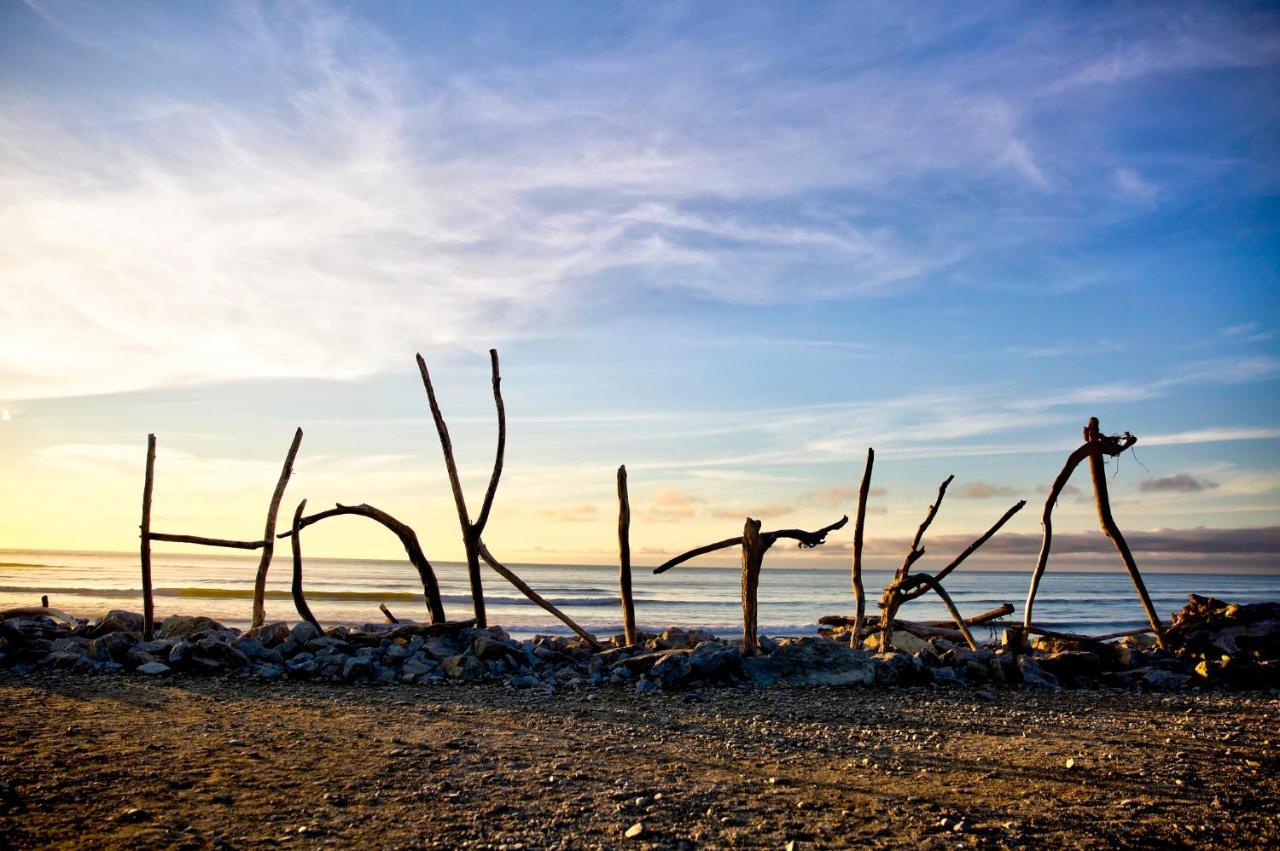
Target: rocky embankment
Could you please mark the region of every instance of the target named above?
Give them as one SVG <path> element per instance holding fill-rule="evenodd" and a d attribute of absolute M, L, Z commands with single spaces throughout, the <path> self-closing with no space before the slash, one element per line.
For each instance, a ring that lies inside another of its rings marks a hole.
<path fill-rule="evenodd" d="M 1158 691 L 1213 687 L 1266 688 L 1280 686 L 1280 603 L 1236 605 L 1193 595 L 1189 604 L 1174 616 L 1163 650 L 1147 635 L 1108 643 L 1080 639 L 1036 638 L 1026 653 L 1003 647 L 972 650 L 937 637 L 924 640 L 903 632 L 894 633 L 894 651 L 854 650 L 839 641 L 821 637 L 762 639 L 762 656 L 742 657 L 736 643 L 725 642 L 704 631 L 672 628 L 630 647 L 617 635 L 599 652 L 580 639 L 548 636 L 517 642 L 500 627 L 477 629 L 467 625 L 367 624 L 359 627 L 337 626 L 321 632 L 309 623 L 273 623 L 244 633 L 203 617 L 174 615 L 161 622 L 152 641 L 141 640 L 142 616 L 117 609 L 96 622 L 67 622 L 37 613 L 20 614 L 0 620 L 0 666 L 21 674 L 57 669 L 77 673 L 133 672 L 145 676 L 226 676 L 342 682 L 413 683 L 496 680 L 516 688 L 575 691 L 622 685 L 643 693 L 708 685 L 770 687 L 817 685 L 913 685 L 930 683 L 1064 688 L 1114 687 Z"/>

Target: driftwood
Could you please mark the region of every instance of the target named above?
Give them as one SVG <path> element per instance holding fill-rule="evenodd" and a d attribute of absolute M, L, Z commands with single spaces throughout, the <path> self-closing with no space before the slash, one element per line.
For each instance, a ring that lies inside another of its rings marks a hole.
<path fill-rule="evenodd" d="M 1005 603 L 1000 606 L 975 616 L 964 618 L 966 626 L 982 625 L 1014 613 L 1013 604 Z M 931 621 L 922 623 L 902 620 L 895 620 L 893 629 L 916 628 L 950 628 L 954 621 Z M 846 628 L 855 626 L 856 619 L 845 615 L 822 616 L 817 621 L 820 625 Z M 872 616 L 863 623 L 864 634 L 870 634 L 880 630 L 879 616 Z"/>
<path fill-rule="evenodd" d="M 508 568 L 496 560 L 481 540 L 478 540 L 478 554 L 493 569 L 506 579 L 530 600 L 557 618 L 596 650 L 604 650 L 604 645 L 553 604 L 543 598 Z"/>
<path fill-rule="evenodd" d="M 786 529 L 769 532 L 760 532 L 761 522 L 748 517 L 745 522 L 743 535 L 696 548 L 673 558 L 654 569 L 654 574 L 660 574 L 699 555 L 737 545 L 742 547 L 741 593 L 744 622 L 743 655 L 758 655 L 759 645 L 757 630 L 757 595 L 759 574 L 765 553 L 779 538 L 797 539 L 800 548 L 812 548 L 823 544 L 827 535 L 847 524 L 849 518 L 845 515 L 840 520 L 813 532 L 796 529 Z"/>
<path fill-rule="evenodd" d="M 153 541 L 194 544 L 213 547 L 255 550 L 264 548 L 264 541 L 258 540 L 251 541 L 214 538 L 194 535 L 163 533 L 150 533 L 149 538 Z"/>
<path fill-rule="evenodd" d="M 506 436 L 505 410 L 500 389 L 499 359 L 496 350 L 490 349 L 493 392 L 497 414 L 498 429 L 496 455 L 489 483 L 478 519 L 471 521 L 460 481 L 449 432 L 437 401 L 426 363 L 421 354 L 416 355 L 417 362 L 441 445 L 462 533 L 477 627 L 483 628 L 487 625 L 480 566 L 480 540 L 489 517 L 503 467 Z"/>
<path fill-rule="evenodd" d="M 1064 633 L 1044 629 L 1033 626 L 1024 630 L 1029 633 L 1060 640 L 1088 643 L 1099 643 L 1115 639 L 1155 633 L 1151 626 L 1105 634 L 1097 636 L 1091 636 L 1073 633 Z"/>
<path fill-rule="evenodd" d="M 865 595 L 862 576 L 862 557 L 864 537 L 865 516 L 874 461 L 874 448 L 868 448 L 866 461 L 860 486 L 855 522 L 851 577 L 856 607 L 854 628 L 850 636 L 850 646 L 854 648 L 860 647 L 863 633 L 863 625 L 865 617 Z"/>
<path fill-rule="evenodd" d="M 895 574 L 894 578 L 885 588 L 882 594 L 880 603 L 881 613 L 881 649 L 888 649 L 891 645 L 892 625 L 902 601 L 901 586 L 905 581 L 913 564 L 923 556 L 925 551 L 921 547 L 922 538 L 935 517 L 945 495 L 946 489 L 954 478 L 953 474 L 941 483 L 936 501 L 930 506 L 925 518 L 919 526 L 903 564 Z"/>
<path fill-rule="evenodd" d="M 140 528 L 140 559 L 144 614 L 144 622 L 143 637 L 144 641 L 152 641 L 154 625 L 154 606 L 151 569 L 151 543 L 152 537 L 150 529 L 152 500 L 153 496 L 156 438 L 154 434 L 149 434 L 148 438 Z"/>
<path fill-rule="evenodd" d="M 1008 520 L 1026 505 L 1025 501 L 1020 501 L 1007 510 L 998 521 L 936 574 L 910 574 L 911 567 L 926 553 L 921 544 L 924 534 L 936 516 L 947 489 L 955 476 L 949 476 L 939 487 L 937 500 L 930 506 L 925 518 L 918 529 L 903 563 L 883 592 L 880 605 L 882 611 L 880 619 L 881 648 L 891 648 L 893 632 L 898 621 L 896 615 L 901 605 L 932 591 L 942 600 L 963 639 L 974 650 L 977 646 L 967 627 L 969 622 L 963 618 L 941 581 L 1000 530 Z"/>
<path fill-rule="evenodd" d="M 291 591 L 296 610 L 301 618 L 315 627 L 318 632 L 323 632 L 319 622 L 312 613 L 305 599 L 303 587 L 302 559 L 300 537 L 301 539 L 302 517 L 308 500 L 303 499 L 297 507 L 291 524 L 292 572 Z"/>
<path fill-rule="evenodd" d="M 325 510 L 301 519 L 297 529 L 305 528 L 327 518 L 343 515 L 361 516 L 379 523 L 392 532 L 399 538 L 409 560 L 418 572 L 423 588 L 427 607 L 430 614 L 431 623 L 443 623 L 446 619 L 437 579 L 430 563 L 424 553 L 414 530 L 409 526 L 386 512 L 367 504 L 353 505 L 337 504 L 334 508 Z M 280 535 L 284 538 L 296 533 L 296 529 Z"/>
<path fill-rule="evenodd" d="M 462 621 L 451 621 L 435 624 L 400 623 L 387 630 L 382 630 L 375 633 L 379 640 L 393 641 L 401 638 L 410 639 L 416 636 L 427 638 L 445 635 L 456 635 L 463 630 L 476 626 L 475 619 L 469 619 Z"/>
<path fill-rule="evenodd" d="M 618 535 L 619 541 L 619 582 L 626 645 L 634 645 L 636 641 L 636 627 L 632 586 L 630 543 L 629 539 L 630 511 L 626 467 L 620 466 L 617 472 L 617 489 L 619 504 Z"/>
<path fill-rule="evenodd" d="M 79 623 L 73 616 L 61 610 L 43 605 L 42 606 L 18 607 L 0 610 L 0 621 L 10 618 L 37 617 L 45 617 L 63 622 L 74 627 Z"/>
<path fill-rule="evenodd" d="M 380 611 L 384 614 L 387 624 L 397 624 L 401 622 L 391 611 L 385 603 L 380 603 L 379 606 Z"/>
<path fill-rule="evenodd" d="M 263 550 L 255 578 L 252 618 L 251 627 L 255 628 L 261 626 L 265 621 L 265 592 L 267 575 L 274 551 L 275 534 L 278 510 L 288 483 L 293 471 L 293 465 L 303 437 L 302 429 L 298 428 L 288 451 L 284 464 L 269 506 L 263 537 Z"/>
<path fill-rule="evenodd" d="M 1077 466 L 1085 459 L 1089 458 L 1097 511 L 1102 529 L 1116 546 L 1139 596 L 1158 643 L 1163 648 L 1163 629 L 1159 618 L 1155 611 L 1131 552 L 1111 513 L 1103 456 L 1117 457 L 1136 443 L 1138 438 L 1128 432 L 1118 436 L 1101 434 L 1098 418 L 1092 417 L 1084 429 L 1084 443 L 1070 454 L 1050 489 L 1043 508 L 1041 521 L 1043 533 L 1042 544 L 1032 576 L 1024 609 L 1022 633 L 1032 632 L 1034 600 L 1047 565 L 1052 543 L 1052 513 L 1058 499 Z"/>

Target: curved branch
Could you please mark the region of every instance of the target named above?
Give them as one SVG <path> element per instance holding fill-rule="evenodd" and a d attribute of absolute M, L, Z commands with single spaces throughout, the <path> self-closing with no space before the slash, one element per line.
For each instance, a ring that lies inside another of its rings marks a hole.
<path fill-rule="evenodd" d="M 879 604 L 881 611 L 881 648 L 886 649 L 891 645 L 892 625 L 900 605 L 904 602 L 901 592 L 913 564 L 926 554 L 921 545 L 924 534 L 933 521 L 945 496 L 946 489 L 953 480 L 955 475 L 949 475 L 939 486 L 937 499 L 929 508 L 925 518 L 919 526 L 902 566 L 896 572 L 892 580 L 883 590 Z"/>
<path fill-rule="evenodd" d="M 328 518 L 341 515 L 351 515 L 362 516 L 379 523 L 395 534 L 400 540 L 408 558 L 419 574 L 432 624 L 445 623 L 445 615 L 437 580 L 432 567 L 421 547 L 415 531 L 409 526 L 386 512 L 366 504 L 350 506 L 339 504 L 334 507 L 300 519 L 298 524 L 292 532 L 281 533 L 280 538 L 295 535 L 302 529 Z"/>
<path fill-rule="evenodd" d="M 497 414 L 498 429 L 496 455 L 491 477 L 478 518 L 473 525 L 476 535 L 481 534 L 487 523 L 503 468 L 506 437 L 506 424 L 505 409 L 500 389 L 501 375 L 500 377 L 498 355 L 496 349 L 490 349 L 493 392 Z"/>
<path fill-rule="evenodd" d="M 684 562 L 701 555 L 734 546 L 740 546 L 743 541 L 742 536 L 736 537 L 701 546 L 673 558 L 653 569 L 653 574 L 660 574 Z"/>
<path fill-rule="evenodd" d="M 299 504 L 295 512 L 291 526 L 292 574 L 291 591 L 297 612 L 302 619 L 314 626 L 317 631 L 322 634 L 323 630 L 307 604 L 303 591 L 301 546 L 300 541 L 301 520 L 308 500 L 304 499 Z"/>
<path fill-rule="evenodd" d="M 293 471 L 293 467 L 303 436 L 302 428 L 297 428 L 287 455 L 269 506 L 262 543 L 263 550 L 255 578 L 252 619 L 251 627 L 261 626 L 265 620 L 265 589 L 268 570 L 273 555 L 277 515 L 286 488 Z"/>
<path fill-rule="evenodd" d="M 965 621 L 949 595 L 943 588 L 941 584 L 936 581 L 934 577 L 923 575 L 919 575 L 917 579 L 930 587 L 942 600 L 953 620 L 962 634 L 971 650 L 978 650 L 977 645 Z"/>
<path fill-rule="evenodd" d="M 496 571 L 529 599 L 557 618 L 583 639 L 597 652 L 606 648 L 593 636 L 551 603 L 543 598 L 508 568 L 498 562 L 488 550 L 481 539 L 478 543 L 478 554 Z"/>
<path fill-rule="evenodd" d="M 825 543 L 825 539 L 828 534 L 845 526 L 849 520 L 846 514 L 841 519 L 822 528 L 811 532 L 798 529 L 786 529 L 765 533 L 760 536 L 765 545 L 766 549 L 780 538 L 787 538 L 797 540 L 800 548 L 815 548 Z"/>

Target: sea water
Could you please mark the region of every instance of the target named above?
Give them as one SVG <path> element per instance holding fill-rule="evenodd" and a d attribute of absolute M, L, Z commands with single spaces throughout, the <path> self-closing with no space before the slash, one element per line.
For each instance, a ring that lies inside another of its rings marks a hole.
<path fill-rule="evenodd" d="M 0 608 L 38 605 L 41 595 L 49 595 L 51 605 L 80 617 L 98 617 L 113 607 L 142 611 L 138 554 L 0 550 Z M 428 620 L 421 583 L 415 570 L 407 561 L 307 558 L 304 577 L 305 595 L 314 614 L 324 623 L 381 622 L 380 602 L 403 620 Z M 660 576 L 639 565 L 632 570 L 636 615 L 641 630 L 659 630 L 668 626 L 703 627 L 725 638 L 741 635 L 740 581 L 738 568 L 682 565 Z M 157 618 L 173 614 L 201 614 L 243 628 L 249 619 L 258 555 L 192 554 L 153 554 L 153 583 Z M 1051 564 L 1036 598 L 1035 619 L 1038 626 L 1058 630 L 1099 634 L 1144 626 L 1147 621 L 1127 573 L 1054 571 Z M 849 569 L 790 566 L 776 553 L 760 574 L 759 631 L 771 635 L 814 634 L 823 615 L 851 615 L 854 608 Z M 606 636 L 622 631 L 617 566 L 509 564 L 531 587 L 591 632 Z M 1146 573 L 1144 577 L 1158 613 L 1166 619 L 1195 593 L 1240 603 L 1280 599 L 1280 576 L 1219 573 Z M 1030 572 L 986 571 L 965 567 L 950 576 L 945 585 L 963 615 L 972 616 L 1009 602 L 1020 622 Z M 489 623 L 503 625 L 515 637 L 569 633 L 566 627 L 486 567 L 481 568 Z M 434 564 L 448 618 L 463 619 L 473 616 L 465 564 L 441 562 Z M 267 619 L 297 621 L 290 592 L 291 566 L 288 552 L 278 554 L 267 580 Z M 906 604 L 900 616 L 917 621 L 946 620 L 947 612 L 933 594 Z M 888 565 L 864 571 L 869 614 L 875 614 L 880 591 L 893 574 Z"/>

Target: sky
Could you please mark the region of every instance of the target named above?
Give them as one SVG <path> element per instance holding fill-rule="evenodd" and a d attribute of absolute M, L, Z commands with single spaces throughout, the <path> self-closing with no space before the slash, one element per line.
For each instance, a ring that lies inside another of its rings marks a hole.
<path fill-rule="evenodd" d="M 147 433 L 159 438 L 154 529 L 226 537 L 255 538 L 295 426 L 306 434 L 284 506 L 369 502 L 415 526 L 431 559 L 461 557 L 456 515 L 413 354 L 426 357 L 451 429 L 473 515 L 479 508 L 496 438 L 486 350 L 499 350 L 509 430 L 506 467 L 485 541 L 504 560 L 611 564 L 616 558 L 615 468 L 628 465 L 637 564 L 739 533 L 746 514 L 772 527 L 818 528 L 852 511 L 867 447 L 878 452 L 867 529 L 869 566 L 894 566 L 945 476 L 957 476 L 926 541 L 927 562 L 949 558 L 1021 498 L 1030 503 L 974 561 L 976 566 L 1027 570 L 1035 561 L 1043 496 L 1090 416 L 1140 441 L 1107 469 L 1116 517 L 1148 568 L 1280 571 L 1280 97 L 1280 12 L 1273 5 L 1222 3 L 857 4 L 649 3 L 94 3 L 29 1 L 0 6 L 0 549 L 134 549 Z M 1062 568 L 1119 569 L 1081 469 L 1054 515 Z M 395 558 L 397 540 L 361 518 L 337 518 L 307 530 L 308 553 Z M 771 557 L 784 565 L 847 564 L 849 527 L 822 549 Z"/>

